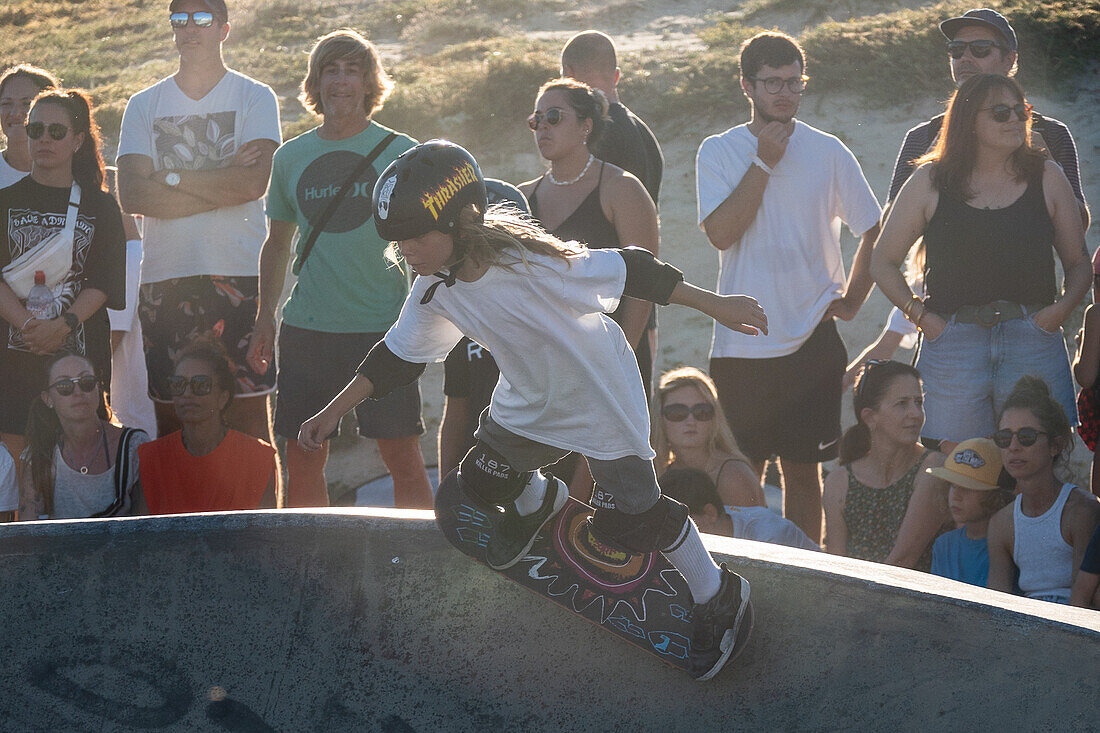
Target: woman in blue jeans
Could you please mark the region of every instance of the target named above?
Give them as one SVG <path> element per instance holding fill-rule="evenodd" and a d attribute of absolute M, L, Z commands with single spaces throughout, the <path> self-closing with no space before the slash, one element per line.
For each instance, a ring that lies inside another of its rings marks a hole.
<path fill-rule="evenodd" d="M 975 75 L 960 87 L 949 102 L 942 135 L 900 193 L 874 249 L 871 270 L 878 286 L 923 333 L 917 366 L 924 378 L 926 420 L 924 438 L 952 442 L 993 433 L 996 413 L 1020 377 L 1029 374 L 1042 378 L 1074 424 L 1076 420 L 1074 387 L 1061 325 L 1090 288 L 1091 272 L 1078 205 L 1063 171 L 1041 149 L 1032 147 L 1030 108 L 1017 81 L 996 75 Z M 924 272 L 927 298 L 915 295 L 898 270 L 907 253 L 920 236 L 926 251 Z M 1055 252 L 1065 272 L 1064 291 L 1056 284 Z"/>

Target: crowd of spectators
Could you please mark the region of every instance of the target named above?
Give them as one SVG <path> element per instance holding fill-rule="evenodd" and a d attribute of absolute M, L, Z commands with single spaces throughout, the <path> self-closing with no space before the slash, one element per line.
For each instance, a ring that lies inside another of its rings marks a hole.
<path fill-rule="evenodd" d="M 715 325 L 708 371 L 679 367 L 653 381 L 658 321 L 650 303 L 623 297 L 613 315 L 632 346 L 651 407 L 656 469 L 663 488 L 707 532 L 889 563 L 1045 600 L 1100 608 L 1100 484 L 1074 485 L 1065 465 L 1079 420 L 1074 379 L 1090 391 L 1100 370 L 1100 317 L 1089 307 L 1072 372 L 1062 325 L 1087 294 L 1093 268 L 1083 238 L 1089 223 L 1073 136 L 1063 123 L 1035 112 L 1018 82 L 1019 42 L 1005 17 L 984 7 L 941 22 L 955 91 L 942 114 L 911 129 L 903 141 L 883 211 L 854 155 L 838 138 L 795 119 L 809 76 L 803 49 L 784 33 L 758 33 L 740 49 L 740 86 L 751 107 L 751 119 L 702 141 L 695 161 L 699 225 L 718 257 L 718 293 L 750 293 L 768 313 L 766 338 Z M 314 45 L 299 99 L 319 126 L 283 143 L 275 91 L 223 63 L 230 14 L 224 0 L 171 0 L 169 18 L 179 70 L 130 98 L 118 134 L 117 178 L 102 160 L 100 134 L 89 95 L 26 63 L 0 75 L 0 119 L 6 144 L 0 163 L 0 317 L 5 337 L 0 366 L 0 520 L 37 520 L 274 507 L 327 505 L 327 439 L 317 452 L 296 445 L 302 424 L 325 407 L 396 320 L 411 286 L 407 272 L 391 265 L 372 219 L 371 195 L 380 171 L 417 141 L 372 120 L 394 86 L 375 47 L 355 30 L 334 30 Z M 559 237 L 596 249 L 634 245 L 656 253 L 663 153 L 652 131 L 619 100 L 615 45 L 606 34 L 588 30 L 571 38 L 561 53 L 561 75 L 538 88 L 528 123 L 548 170 L 523 185 L 490 182 L 491 201 L 510 202 Z M 356 408 L 359 433 L 374 440 L 393 477 L 397 506 L 431 507 L 431 487 L 419 445 L 423 425 L 417 384 Z M 491 353 L 465 338 L 447 359 L 439 467 L 450 471 L 468 449 L 499 376 Z M 834 322 L 855 318 L 875 283 L 896 307 L 882 336 L 851 362 Z M 573 455 L 550 468 L 583 501 L 595 490 L 586 462 Z M 763 479 L 769 462 L 777 464 L 783 512 L 767 508 Z M 841 222 L 860 240 L 847 273 L 839 251 Z M 855 425 L 841 435 L 841 394 L 852 387 Z M 889 360 L 906 338 L 920 343 L 914 366 Z M 290 262 L 296 279 L 288 300 L 282 298 Z M 283 437 L 287 485 L 276 444 Z"/>

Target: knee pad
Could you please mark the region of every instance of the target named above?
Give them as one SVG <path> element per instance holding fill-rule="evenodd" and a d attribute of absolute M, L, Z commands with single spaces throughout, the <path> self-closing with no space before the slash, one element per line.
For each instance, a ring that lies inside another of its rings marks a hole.
<path fill-rule="evenodd" d="M 689 516 L 688 506 L 662 494 L 654 506 L 639 514 L 628 514 L 616 509 L 597 509 L 590 521 L 590 530 L 601 541 L 637 554 L 668 550 L 680 539 Z"/>
<path fill-rule="evenodd" d="M 484 503 L 491 505 L 504 505 L 518 498 L 533 472 L 519 472 L 512 468 L 504 456 L 482 441 L 478 441 L 461 461 L 458 474 L 464 489 Z"/>

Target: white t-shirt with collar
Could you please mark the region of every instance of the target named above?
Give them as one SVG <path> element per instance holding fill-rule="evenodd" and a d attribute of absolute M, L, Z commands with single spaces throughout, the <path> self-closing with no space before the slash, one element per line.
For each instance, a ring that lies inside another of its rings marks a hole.
<path fill-rule="evenodd" d="M 153 159 L 155 170 L 206 170 L 226 167 L 241 146 L 256 139 L 282 142 L 277 98 L 270 87 L 230 69 L 202 99 L 194 100 L 183 92 L 171 76 L 135 94 L 128 103 L 122 119 L 118 158 L 132 153 Z M 259 251 L 266 236 L 266 221 L 262 199 L 177 219 L 162 219 L 145 215 L 143 229 L 144 258 L 142 263 L 141 282 L 146 283 L 196 275 L 257 276 Z"/>
<path fill-rule="evenodd" d="M 494 265 L 476 282 L 457 281 L 452 287 L 438 286 L 429 304 L 421 304 L 422 296 L 439 278 L 417 277 L 397 321 L 384 338 L 389 349 L 403 360 L 421 363 L 442 361 L 464 334 L 493 353 L 501 374 L 489 407 L 494 422 L 520 436 L 601 460 L 612 460 L 632 455 L 651 460 L 655 454 L 649 443 L 649 417 L 637 361 L 621 329 L 607 314 L 615 310 L 625 286 L 626 266 L 619 252 L 612 250 L 589 250 L 567 261 L 527 252 L 530 270 L 521 262 L 510 270 Z"/>
<path fill-rule="evenodd" d="M 845 272 L 840 245 L 840 226 L 843 221 L 857 237 L 871 228 L 879 220 L 881 209 L 852 152 L 837 138 L 796 120 L 783 158 L 774 166 L 756 217 L 739 242 L 719 253 L 718 293 L 746 294 L 758 299 L 768 315 L 769 334 L 765 337 L 742 334 L 715 324 L 711 357 L 768 358 L 792 354 L 806 341 L 821 320 L 830 302 L 844 293 Z M 698 150 L 696 164 L 699 226 L 737 188 L 757 152 L 757 139 L 744 124 L 705 139 Z"/>

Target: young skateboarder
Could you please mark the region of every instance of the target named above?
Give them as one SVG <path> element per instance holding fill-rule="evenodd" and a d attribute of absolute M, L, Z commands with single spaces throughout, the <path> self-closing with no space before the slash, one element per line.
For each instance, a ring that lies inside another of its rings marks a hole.
<path fill-rule="evenodd" d="M 478 164 L 465 149 L 438 139 L 414 147 L 395 160 L 378 179 L 374 194 L 374 215 L 380 236 L 395 242 L 394 257 L 398 255 L 419 275 L 396 323 L 366 357 L 351 382 L 322 411 L 302 425 L 298 443 L 307 450 L 319 446 L 342 416 L 365 398 L 377 398 L 419 376 L 427 362 L 441 361 L 464 334 L 492 351 L 502 375 L 476 434 L 477 442 L 459 465 L 459 477 L 466 492 L 500 508 L 486 552 L 488 564 L 499 571 L 511 567 L 526 555 L 540 529 L 561 509 L 567 498 L 567 486 L 539 470 L 573 450 L 587 457 L 596 483 L 590 531 L 599 540 L 635 553 L 661 551 L 684 577 L 694 599 L 691 673 L 700 680 L 712 678 L 740 646 L 737 634 L 752 627 L 749 583 L 712 561 L 685 506 L 661 494 L 653 468 L 648 415 L 638 365 L 621 329 L 608 317 L 623 296 L 690 306 L 743 333 L 768 332 L 765 312 L 753 298 L 742 295 L 721 296 L 685 283 L 681 272 L 637 248 L 590 250 L 576 242 L 564 243 L 512 210 L 486 210 L 486 189 Z"/>

